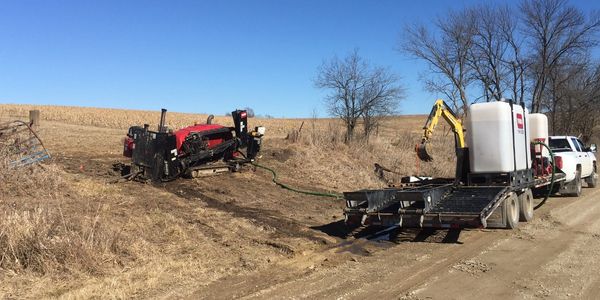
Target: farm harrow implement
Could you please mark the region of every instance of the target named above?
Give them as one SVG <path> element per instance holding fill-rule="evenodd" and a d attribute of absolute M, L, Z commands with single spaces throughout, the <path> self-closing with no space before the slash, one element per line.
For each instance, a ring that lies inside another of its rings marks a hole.
<path fill-rule="evenodd" d="M 6 162 L 9 168 L 18 168 L 42 161 L 50 158 L 50 155 L 44 146 L 42 141 L 33 128 L 32 123 L 16 120 L 11 122 L 0 123 L 0 158 Z"/>

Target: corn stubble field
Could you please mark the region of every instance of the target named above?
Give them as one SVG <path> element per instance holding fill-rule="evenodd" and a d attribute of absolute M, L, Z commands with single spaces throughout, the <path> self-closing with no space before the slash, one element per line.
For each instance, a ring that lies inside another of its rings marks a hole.
<path fill-rule="evenodd" d="M 119 175 L 111 170 L 112 164 L 121 160 L 122 140 L 128 127 L 148 123 L 156 127 L 160 112 L 50 106 L 0 105 L 0 120 L 25 119 L 30 109 L 40 109 L 42 119 L 39 135 L 54 158 L 40 165 L 14 170 L 7 168 L 5 158 L 0 173 L 0 298 L 41 297 L 187 297 L 210 296 L 218 286 L 245 274 L 262 273 L 275 279 L 311 272 L 332 245 L 354 237 L 343 228 L 342 201 L 296 194 L 279 188 L 272 183 L 269 173 L 248 168 L 244 172 L 196 179 L 182 179 L 162 185 L 149 185 L 133 182 L 110 184 Z M 340 192 L 365 188 L 382 187 L 398 179 L 400 175 L 389 176 L 388 183 L 378 179 L 373 172 L 373 163 L 379 163 L 403 175 L 417 174 L 449 177 L 453 175 L 454 161 L 452 132 L 440 124 L 433 146 L 436 162 L 417 165 L 413 148 L 419 139 L 426 116 L 405 116 L 387 118 L 369 142 L 343 143 L 343 126 L 338 119 L 249 119 L 250 126 L 262 125 L 268 127 L 260 162 L 277 170 L 281 181 L 306 189 Z M 167 124 L 174 129 L 206 121 L 207 115 L 168 113 Z M 351 252 L 327 257 L 326 264 L 335 265 L 347 260 Z M 215 117 L 215 123 L 232 126 L 230 117 Z"/>

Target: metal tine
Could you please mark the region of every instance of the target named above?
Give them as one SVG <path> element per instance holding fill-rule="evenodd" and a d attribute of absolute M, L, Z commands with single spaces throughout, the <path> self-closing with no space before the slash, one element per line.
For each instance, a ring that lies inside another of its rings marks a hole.
<path fill-rule="evenodd" d="M 23 157 L 18 160 L 11 162 L 10 165 L 14 167 L 19 167 L 27 165 L 49 158 L 49 155 L 43 151 L 41 151 L 36 153 Z"/>
<path fill-rule="evenodd" d="M 10 147 L 7 149 L 12 150 L 10 155 L 16 156 L 14 161 L 9 163 L 9 167 L 20 167 L 35 163 L 51 157 L 45 148 L 35 131 L 31 128 L 29 123 L 19 120 L 0 124 L 0 141 L 4 140 L 4 145 L 0 145 L 4 147 Z M 27 133 L 29 133 L 28 137 L 19 134 Z M 18 135 L 20 135 L 13 139 L 9 138 Z"/>

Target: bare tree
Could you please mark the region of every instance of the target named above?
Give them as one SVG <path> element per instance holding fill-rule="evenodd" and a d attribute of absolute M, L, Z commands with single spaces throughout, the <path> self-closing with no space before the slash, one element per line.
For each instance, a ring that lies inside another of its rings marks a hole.
<path fill-rule="evenodd" d="M 358 55 L 358 51 L 356 50 L 343 59 L 335 58 L 324 62 L 319 68 L 317 77 L 314 81 L 316 87 L 329 90 L 329 95 L 325 98 L 329 113 L 342 119 L 346 126 L 346 141 L 352 141 L 356 126 L 362 117 L 365 122 L 365 136 L 368 136 L 376 121 L 379 116 L 392 113 L 396 110 L 402 97 L 402 90 L 398 84 L 398 79 L 385 68 L 372 66 Z"/>
<path fill-rule="evenodd" d="M 246 110 L 247 114 L 248 119 L 249 118 L 253 118 L 255 117 L 255 113 L 253 109 L 254 108 L 249 107 L 245 107 L 244 110 Z"/>
<path fill-rule="evenodd" d="M 476 6 L 469 9 L 474 18 L 475 28 L 473 37 L 472 46 L 469 52 L 468 59 L 474 79 L 481 84 L 483 98 L 487 101 L 497 101 L 505 97 L 513 99 L 519 102 L 523 100 L 523 87 L 518 84 L 523 82 L 524 65 L 519 51 L 520 43 L 516 39 L 517 18 L 509 6 L 495 6 L 491 4 Z"/>
<path fill-rule="evenodd" d="M 434 29 L 426 29 L 423 24 L 406 28 L 406 38 L 402 45 L 405 52 L 428 63 L 430 74 L 422 74 L 427 90 L 444 93 L 455 107 L 461 105 L 464 110 L 469 103 L 484 99 L 488 101 L 499 100 L 504 97 L 514 99 L 517 103 L 530 102 L 532 112 L 544 112 L 549 116 L 552 133 L 581 134 L 584 139 L 590 138 L 600 119 L 600 67 L 590 59 L 590 50 L 598 45 L 598 34 L 600 30 L 600 15 L 596 12 L 586 17 L 582 11 L 568 4 L 566 0 L 523 0 L 517 10 L 513 7 L 490 4 L 468 7 L 458 12 L 451 12 L 440 18 Z"/>
<path fill-rule="evenodd" d="M 398 104 L 400 100 L 404 98 L 404 89 L 397 84 L 398 78 L 386 69 L 381 67 L 375 67 L 372 71 L 364 87 L 363 94 L 361 101 L 363 125 L 363 129 L 364 137 L 368 139 L 374 129 L 378 127 L 382 118 L 393 114 L 397 112 Z"/>
<path fill-rule="evenodd" d="M 407 37 L 402 45 L 402 49 L 414 57 L 425 60 L 429 65 L 431 73 L 424 76 L 425 86 L 429 91 L 442 92 L 458 111 L 465 110 L 469 104 L 481 100 L 490 101 L 508 97 L 520 102 L 524 100 L 525 85 L 524 76 L 526 65 L 520 51 L 523 42 L 517 38 L 518 19 L 510 7 L 489 4 L 470 7 L 458 12 L 450 12 L 435 24 L 439 37 L 432 34 L 422 25 L 417 25 L 407 28 Z M 468 91 L 474 87 L 481 92 Z M 467 95 L 476 96 L 470 100 Z"/>
<path fill-rule="evenodd" d="M 547 102 L 545 108 L 548 112 L 550 118 L 551 132 L 554 134 L 571 134 L 580 135 L 585 142 L 589 141 L 592 137 L 594 128 L 599 124 L 600 118 L 600 64 L 591 62 L 590 57 L 582 57 L 577 62 L 573 62 L 566 64 L 562 67 L 560 72 L 551 73 L 549 80 L 549 85 L 548 94 L 544 97 L 553 98 L 553 102 Z"/>
<path fill-rule="evenodd" d="M 595 36 L 600 26 L 600 19 L 597 14 L 587 20 L 580 10 L 570 5 L 564 0 L 523 0 L 520 6 L 524 27 L 524 33 L 529 40 L 530 52 L 530 75 L 532 83 L 532 95 L 531 112 L 540 112 L 542 108 L 543 97 L 547 92 L 553 71 L 557 72 L 562 61 L 569 60 L 582 55 L 598 43 Z"/>
<path fill-rule="evenodd" d="M 458 12 L 450 12 L 446 17 L 438 19 L 436 25 L 439 30 L 439 36 L 430 32 L 423 24 L 416 24 L 405 28 L 406 35 L 400 49 L 418 59 L 426 61 L 429 66 L 429 70 L 433 76 L 427 76 L 426 88 L 434 92 L 440 92 L 446 95 L 455 109 L 465 111 L 469 103 L 467 89 L 473 80 L 470 73 L 471 69 L 468 58 L 472 46 L 475 27 L 475 19 L 470 9 Z"/>
<path fill-rule="evenodd" d="M 511 93 L 511 98 L 515 100 L 518 103 L 524 103 L 525 101 L 526 84 L 525 80 L 526 70 L 528 67 L 526 59 L 523 56 L 521 49 L 524 43 L 523 38 L 519 38 L 517 33 L 519 24 L 517 19 L 512 16 L 517 15 L 508 8 L 504 8 L 505 12 L 499 22 L 500 29 L 502 37 L 506 43 L 510 54 L 504 59 L 504 63 L 510 64 L 510 75 L 507 79 L 507 83 L 510 87 Z"/>

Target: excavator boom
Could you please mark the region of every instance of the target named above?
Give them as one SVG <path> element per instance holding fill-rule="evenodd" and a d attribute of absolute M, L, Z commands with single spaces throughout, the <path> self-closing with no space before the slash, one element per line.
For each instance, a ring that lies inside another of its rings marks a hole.
<path fill-rule="evenodd" d="M 465 144 L 464 133 L 462 124 L 460 120 L 452 110 L 442 99 L 438 99 L 435 103 L 423 129 L 424 129 L 423 135 L 420 144 L 416 145 L 416 150 L 418 158 L 423 161 L 432 161 L 433 159 L 428 148 L 429 141 L 435 128 L 439 122 L 439 118 L 443 118 L 450 125 L 454 133 L 456 148 L 464 148 Z"/>

